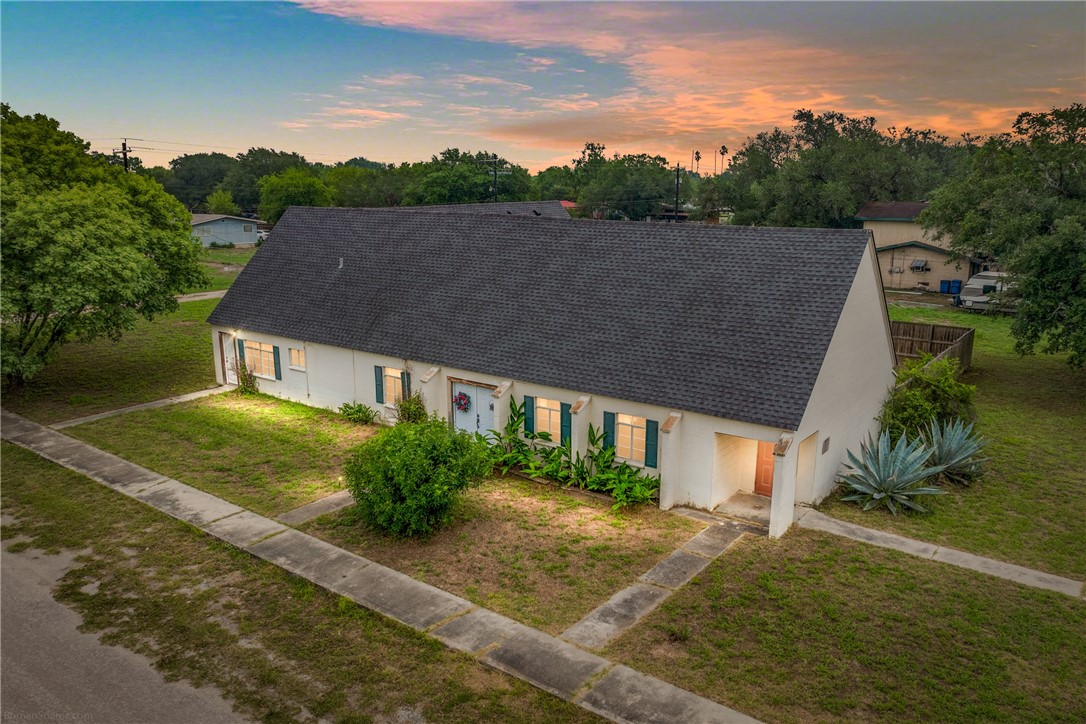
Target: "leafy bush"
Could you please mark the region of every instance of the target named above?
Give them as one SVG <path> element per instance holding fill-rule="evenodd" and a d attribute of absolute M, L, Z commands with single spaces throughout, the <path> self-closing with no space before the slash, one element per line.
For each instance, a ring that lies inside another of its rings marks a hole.
<path fill-rule="evenodd" d="M 897 383 L 885 401 L 879 420 L 883 431 L 889 431 L 895 441 L 903 435 L 912 436 L 919 435 L 933 419 L 943 424 L 957 418 L 968 420 L 973 418 L 972 402 L 976 387 L 961 382 L 957 379 L 958 361 L 952 358 L 934 361 L 929 354 L 920 359 L 908 362 L 896 373 Z"/>
<path fill-rule="evenodd" d="M 416 392 L 403 397 L 395 405 L 397 417 L 397 424 L 402 423 L 417 424 L 427 421 L 429 416 L 420 393 Z"/>
<path fill-rule="evenodd" d="M 240 358 L 235 357 L 234 362 L 234 369 L 238 381 L 237 384 L 236 392 L 243 395 L 257 394 L 259 391 L 257 378 L 254 371 L 245 364 L 241 362 Z"/>
<path fill-rule="evenodd" d="M 978 457 L 987 444 L 987 440 L 973 433 L 973 423 L 965 424 L 961 419 L 956 419 L 951 422 L 940 423 L 932 420 L 927 430 L 922 433 L 923 441 L 931 450 L 931 455 L 928 460 L 929 464 L 945 468 L 938 476 L 943 481 L 967 484 L 980 475 L 985 458 Z"/>
<path fill-rule="evenodd" d="M 945 494 L 944 490 L 936 486 L 919 486 L 921 482 L 943 471 L 944 467 L 927 465 L 932 451 L 919 439 L 909 441 L 903 435 L 892 448 L 890 431 L 883 430 L 876 445 L 870 439 L 862 445 L 859 459 L 851 450 L 847 452 L 848 469 L 840 475 L 840 483 L 854 492 L 841 500 L 862 503 L 865 511 L 884 505 L 896 516 L 899 506 L 921 512 L 929 511 L 911 499 L 918 496 Z"/>
<path fill-rule="evenodd" d="M 373 423 L 377 416 L 377 412 L 368 406 L 362 403 L 344 403 L 339 410 L 340 414 L 352 422 L 360 424 L 369 424 Z"/>
<path fill-rule="evenodd" d="M 348 487 L 357 503 L 359 516 L 368 525 L 389 534 L 402 537 L 428 535 L 447 521 L 460 494 L 465 489 L 479 484 L 492 467 L 487 446 L 473 435 L 451 429 L 446 421 L 435 416 L 420 423 L 401 423 L 384 431 L 361 446 L 346 465 L 345 476 Z"/>
<path fill-rule="evenodd" d="M 562 484 L 611 495 L 615 500 L 614 509 L 638 503 L 650 502 L 659 494 L 660 477 L 646 475 L 643 470 L 623 462 L 615 466 L 615 446 L 603 447 L 604 433 L 589 424 L 587 450 L 585 455 L 573 452 L 568 442 L 555 446 L 538 444 L 551 441 L 549 433 L 528 433 L 522 431 L 525 419 L 524 406 L 510 399 L 510 413 L 503 431 L 492 431 L 495 440 L 491 447 L 494 463 L 504 474 L 516 468 L 528 476 L 545 478 Z"/>
<path fill-rule="evenodd" d="M 210 248 L 235 248 L 235 244 L 232 242 L 220 242 L 212 241 L 209 245 Z"/>

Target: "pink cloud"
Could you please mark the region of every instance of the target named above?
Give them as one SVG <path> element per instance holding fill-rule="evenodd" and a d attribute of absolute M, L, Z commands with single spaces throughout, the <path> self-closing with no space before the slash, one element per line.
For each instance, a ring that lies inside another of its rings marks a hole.
<path fill-rule="evenodd" d="M 675 159 L 688 159 L 691 149 L 736 148 L 746 137 L 775 126 L 789 126 L 797 108 L 877 116 L 880 126 L 931 128 L 953 137 L 962 132 L 987 133 L 1006 130 L 1019 111 L 1044 109 L 1081 100 L 1085 82 L 1080 68 L 1086 66 L 1086 36 L 1081 29 L 1057 27 L 1050 21 L 1015 22 L 958 5 L 944 12 L 977 13 L 966 34 L 949 22 L 923 21 L 924 5 L 906 22 L 889 15 L 880 20 L 858 3 L 847 33 L 829 26 L 817 32 L 803 31 L 801 22 L 786 22 L 790 9 L 773 3 L 758 5 L 761 23 L 744 23 L 737 8 L 728 3 L 361 3 L 348 0 L 300 0 L 301 7 L 364 24 L 504 44 L 524 50 L 518 64 L 541 70 L 555 66 L 554 58 L 539 49 L 572 51 L 595 62 L 623 68 L 630 82 L 626 89 L 547 97 L 538 91 L 530 100 L 532 111 L 481 112 L 471 117 L 474 126 L 451 129 L 457 133 L 505 141 L 526 149 L 579 149 L 586 140 L 606 142 L 609 150 L 660 153 Z M 448 70 L 464 96 L 481 95 L 481 89 L 518 93 L 532 89 L 523 83 Z"/>

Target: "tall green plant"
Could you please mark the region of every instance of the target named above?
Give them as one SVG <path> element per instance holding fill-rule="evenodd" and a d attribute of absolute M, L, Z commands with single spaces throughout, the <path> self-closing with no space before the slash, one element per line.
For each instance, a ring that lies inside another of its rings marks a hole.
<path fill-rule="evenodd" d="M 894 441 L 903 436 L 917 436 L 928 427 L 932 420 L 942 423 L 958 418 L 969 420 L 973 418 L 973 399 L 976 387 L 961 382 L 958 378 L 959 365 L 957 359 L 949 358 L 933 361 L 931 355 L 925 355 L 920 359 L 907 362 L 896 372 L 896 385 L 885 401 L 879 419 L 882 430 L 889 431 Z"/>

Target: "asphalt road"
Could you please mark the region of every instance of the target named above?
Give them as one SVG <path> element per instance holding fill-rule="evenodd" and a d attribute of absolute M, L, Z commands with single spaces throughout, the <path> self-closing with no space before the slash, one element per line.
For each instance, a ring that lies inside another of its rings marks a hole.
<path fill-rule="evenodd" d="M 82 724 L 212 724 L 247 721 L 234 714 L 230 705 L 211 687 L 196 689 L 184 682 L 166 683 L 146 658 L 119 647 L 101 645 L 97 636 L 78 632 L 79 615 L 53 599 L 49 591 L 72 564 L 73 554 L 45 555 L 38 551 L 10 554 L 5 547 L 0 558 L 0 722 L 78 722 Z"/>

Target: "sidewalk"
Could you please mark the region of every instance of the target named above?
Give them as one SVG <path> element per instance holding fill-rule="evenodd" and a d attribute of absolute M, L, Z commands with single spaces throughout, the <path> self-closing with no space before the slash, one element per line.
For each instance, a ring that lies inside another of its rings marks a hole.
<path fill-rule="evenodd" d="M 800 527 L 829 533 L 885 548 L 889 548 L 922 558 L 933 560 L 1009 580 L 1028 586 L 1059 592 L 1077 598 L 1082 597 L 1084 590 L 1082 582 L 957 550 L 841 521 L 809 508 L 796 508 L 796 524 Z"/>
<path fill-rule="evenodd" d="M 489 666 L 512 675 L 608 719 L 621 722 L 755 722 L 751 717 L 606 659 L 559 638 L 541 632 L 434 587 L 186 485 L 4 410 L 0 416 L 1 437 L 136 499 L 314 583 L 431 636 Z M 685 557 L 726 548 L 728 535 L 698 536 L 686 545 L 696 553 L 677 551 L 682 562 L 658 566 L 651 582 L 665 590 L 677 586 L 694 562 Z M 599 628 L 581 627 L 586 633 Z"/>
<path fill-rule="evenodd" d="M 235 385 L 222 385 L 215 387 L 195 392 L 116 409 L 96 414 L 54 423 L 48 427 L 58 430 L 139 410 L 156 408 L 193 400 L 208 396 L 225 392 L 235 389 Z"/>

